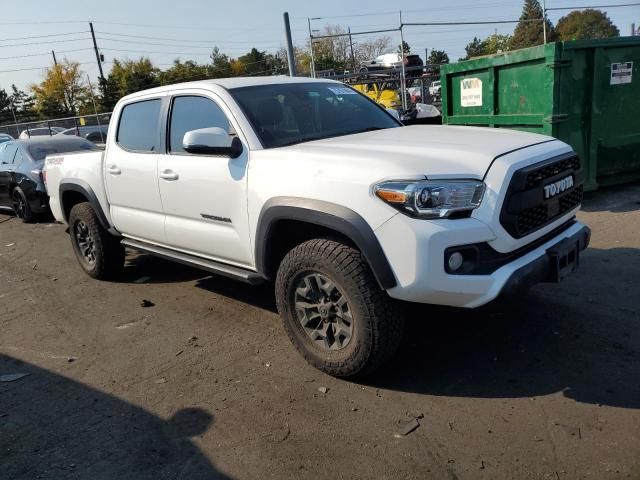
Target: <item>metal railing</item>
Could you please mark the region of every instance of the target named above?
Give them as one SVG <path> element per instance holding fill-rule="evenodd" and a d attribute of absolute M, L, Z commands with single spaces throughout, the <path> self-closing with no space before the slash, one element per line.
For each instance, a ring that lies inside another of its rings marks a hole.
<path fill-rule="evenodd" d="M 48 135 L 52 136 L 64 132 L 71 135 L 75 135 L 87 138 L 91 134 L 90 140 L 104 142 L 106 138 L 106 132 L 113 112 L 108 113 L 85 115 L 45 120 L 39 120 L 27 122 L 0 125 L 0 133 L 6 133 L 16 139 L 21 138 L 29 138 L 33 136 L 44 136 Z M 76 131 L 71 133 L 72 129 Z"/>

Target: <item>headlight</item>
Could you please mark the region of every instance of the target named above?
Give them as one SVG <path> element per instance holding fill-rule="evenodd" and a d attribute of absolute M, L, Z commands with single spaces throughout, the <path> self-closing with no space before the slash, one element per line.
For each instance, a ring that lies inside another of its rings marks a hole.
<path fill-rule="evenodd" d="M 408 215 L 423 218 L 445 218 L 456 212 L 470 211 L 479 207 L 486 187 L 483 182 L 475 180 L 447 180 L 433 181 L 387 181 L 374 186 L 375 195 L 390 205 Z"/>

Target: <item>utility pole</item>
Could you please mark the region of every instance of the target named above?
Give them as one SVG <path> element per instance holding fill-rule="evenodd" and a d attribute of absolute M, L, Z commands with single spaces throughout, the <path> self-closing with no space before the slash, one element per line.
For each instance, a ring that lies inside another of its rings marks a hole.
<path fill-rule="evenodd" d="M 55 52 L 56 51 L 52 50 L 53 61 L 55 66 L 57 66 L 58 65 L 56 57 Z"/>
<path fill-rule="evenodd" d="M 543 0 L 543 43 L 546 44 L 547 42 L 547 30 L 546 19 L 547 21 L 546 12 L 546 0 Z"/>
<path fill-rule="evenodd" d="M 356 65 L 354 52 L 352 38 L 350 27 L 348 27 L 349 40 L 351 56 L 352 68 L 352 72 L 353 74 L 357 70 Z"/>
<path fill-rule="evenodd" d="M 635 23 L 631 23 L 631 36 L 635 36 L 636 34 L 636 32 Z"/>
<path fill-rule="evenodd" d="M 315 64 L 313 46 L 313 39 L 310 21 L 310 17 L 309 19 L 308 17 L 309 40 L 310 38 L 310 50 L 311 62 L 310 69 L 311 77 L 314 78 L 316 77 L 315 72 Z"/>
<path fill-rule="evenodd" d="M 283 16 L 284 22 L 286 40 L 286 44 L 288 61 L 289 72 L 289 76 L 294 77 L 297 73 L 296 74 L 295 53 L 293 47 L 290 26 L 289 16 L 288 12 L 284 12 Z"/>
<path fill-rule="evenodd" d="M 96 41 L 95 34 L 92 22 L 89 22 L 91 35 L 92 36 L 93 44 L 100 75 L 101 82 L 104 84 L 105 80 L 103 72 L 101 60 L 98 48 Z"/>
<path fill-rule="evenodd" d="M 406 92 L 406 84 L 405 80 L 406 76 L 405 68 L 404 47 L 403 27 L 402 16 L 402 11 L 399 12 L 400 26 L 399 26 L 401 41 L 400 47 L 401 59 L 401 82 L 400 86 L 401 98 L 403 113 L 407 111 Z"/>

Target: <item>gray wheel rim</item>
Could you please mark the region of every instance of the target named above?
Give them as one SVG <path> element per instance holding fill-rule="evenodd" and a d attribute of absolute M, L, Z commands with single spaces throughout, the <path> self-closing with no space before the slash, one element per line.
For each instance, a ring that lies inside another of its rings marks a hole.
<path fill-rule="evenodd" d="M 94 265 L 96 261 L 95 246 L 93 237 L 86 223 L 82 221 L 78 221 L 75 226 L 74 231 L 76 243 L 84 261 L 90 265 Z"/>
<path fill-rule="evenodd" d="M 18 191 L 14 191 L 13 196 L 13 206 L 16 217 L 23 219 L 25 215 L 26 206 L 23 198 Z"/>
<path fill-rule="evenodd" d="M 347 298 L 334 282 L 320 273 L 313 272 L 302 275 L 296 286 L 294 302 L 297 317 L 304 331 L 317 346 L 329 350 L 339 350 L 345 348 L 349 343 L 353 335 L 353 319 Z"/>

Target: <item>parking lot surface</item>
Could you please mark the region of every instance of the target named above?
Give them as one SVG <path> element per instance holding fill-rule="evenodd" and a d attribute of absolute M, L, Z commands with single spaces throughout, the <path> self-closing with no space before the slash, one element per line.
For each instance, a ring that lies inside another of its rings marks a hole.
<path fill-rule="evenodd" d="M 0 213 L 0 375 L 28 373 L 27 377 L 0 383 L 0 479 L 89 479 L 330 478 L 573 479 L 640 478 L 640 184 L 590 194 L 579 217 L 593 229 L 591 248 L 582 255 L 580 269 L 560 285 L 541 285 L 511 303 L 501 301 L 475 311 L 419 306 L 407 307 L 408 329 L 399 357 L 367 383 L 354 383 L 330 378 L 307 365 L 287 339 L 277 315 L 270 286 L 252 287 L 145 255 L 129 256 L 125 273 L 118 282 L 97 282 L 84 275 L 76 262 L 64 226 L 45 223 L 27 225 Z M 404 436 L 401 429 L 417 418 L 417 428 Z"/>

